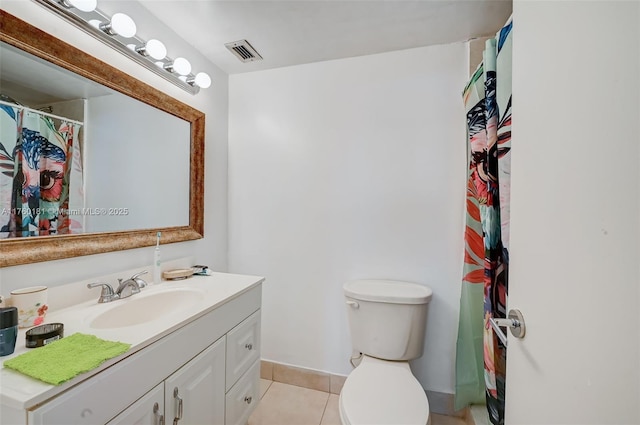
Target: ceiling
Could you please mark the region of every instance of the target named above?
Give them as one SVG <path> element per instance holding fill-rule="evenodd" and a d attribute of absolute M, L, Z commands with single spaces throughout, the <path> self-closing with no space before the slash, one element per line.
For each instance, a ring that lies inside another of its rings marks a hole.
<path fill-rule="evenodd" d="M 512 10 L 512 0 L 388 0 L 384 1 L 354 0 L 321 0 L 259 1 L 237 0 L 228 1 L 206 0 L 139 0 L 140 4 L 225 72 L 232 74 L 328 60 L 359 56 L 404 49 L 463 41 L 476 37 L 495 33 L 507 20 Z M 224 43 L 247 39 L 263 57 L 262 61 L 243 63 L 226 49 Z"/>
<path fill-rule="evenodd" d="M 168 43 L 169 51 L 181 51 L 180 45 L 189 45 L 228 74 L 240 73 L 431 45 L 463 41 L 471 38 L 495 33 L 507 21 L 512 9 L 511 0 L 388 0 L 384 1 L 362 0 L 319 0 L 259 1 L 241 0 L 223 1 L 209 0 L 99 0 L 99 7 L 109 15 L 121 10 L 136 18 L 141 38 L 146 39 L 157 37 Z M 0 47 L 0 73 L 2 93 L 31 106 L 66 99 L 102 95 L 105 91 L 76 76 L 49 68 L 41 71 L 42 60 L 28 58 L 8 47 Z M 261 61 L 244 63 L 225 48 L 224 43 L 247 39 L 265 59 Z M 46 78 L 38 77 L 42 71 Z"/>

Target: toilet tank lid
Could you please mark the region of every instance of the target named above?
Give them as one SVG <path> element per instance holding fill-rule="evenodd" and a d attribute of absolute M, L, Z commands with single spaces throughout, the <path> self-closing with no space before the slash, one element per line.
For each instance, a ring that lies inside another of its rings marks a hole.
<path fill-rule="evenodd" d="M 343 288 L 346 296 L 358 300 L 364 301 L 394 303 L 399 304 L 425 304 L 429 302 L 432 296 L 432 290 L 428 287 L 416 283 L 390 280 L 384 280 L 368 279 L 366 280 L 354 280 L 346 282 Z"/>

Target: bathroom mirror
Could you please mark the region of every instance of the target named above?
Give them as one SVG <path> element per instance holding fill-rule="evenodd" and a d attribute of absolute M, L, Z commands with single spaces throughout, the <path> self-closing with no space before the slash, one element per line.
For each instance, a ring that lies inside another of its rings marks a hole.
<path fill-rule="evenodd" d="M 11 74 L 10 60 L 28 60 L 32 65 L 22 66 L 26 99 L 27 91 L 63 78 L 77 79 L 80 96 L 85 99 L 98 99 L 87 108 L 95 118 L 87 121 L 86 132 L 83 139 L 95 159 L 86 163 L 84 188 L 86 203 L 82 214 L 87 221 L 82 233 L 45 236 L 13 237 L 0 239 L 0 267 L 32 263 L 153 245 L 157 231 L 162 231 L 162 244 L 198 239 L 203 236 L 204 114 L 11 15 L 0 9 L 0 36 L 3 73 Z M 124 129 L 118 138 L 125 153 L 106 154 L 104 144 L 98 144 L 98 136 L 113 133 L 115 128 Z M 96 113 L 111 126 L 111 130 L 96 133 Z M 152 128 L 156 135 L 172 134 L 171 138 L 146 137 Z M 34 66 L 48 66 L 45 78 Z M 172 187 L 154 194 L 152 188 Z M 128 128 L 133 135 L 132 140 L 124 137 Z M 16 88 L 7 82 L 5 89 L 10 91 Z M 104 161 L 109 157 L 118 158 L 115 162 Z M 167 157 L 152 156 L 163 151 Z"/>

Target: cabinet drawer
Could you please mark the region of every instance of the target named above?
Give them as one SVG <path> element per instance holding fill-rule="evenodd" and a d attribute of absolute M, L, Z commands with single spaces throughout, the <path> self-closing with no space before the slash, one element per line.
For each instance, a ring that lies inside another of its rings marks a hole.
<path fill-rule="evenodd" d="M 230 390 L 226 395 L 225 425 L 242 425 L 246 424 L 250 415 L 258 405 L 260 394 L 260 361 L 256 360 L 247 371 Z"/>
<path fill-rule="evenodd" d="M 260 357 L 260 310 L 258 310 L 230 331 L 227 335 L 226 358 L 226 391 L 228 391 L 251 365 Z"/>

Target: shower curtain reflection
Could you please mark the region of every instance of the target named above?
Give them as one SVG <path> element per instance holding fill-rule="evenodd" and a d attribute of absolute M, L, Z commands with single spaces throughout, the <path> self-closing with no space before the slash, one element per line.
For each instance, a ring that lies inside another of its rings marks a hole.
<path fill-rule="evenodd" d="M 3 102 L 0 107 L 0 237 L 4 238 L 79 233 L 83 231 L 82 214 L 74 214 L 73 211 L 80 211 L 84 204 L 83 188 L 82 159 L 78 137 L 82 123 L 20 106 L 7 104 Z"/>

